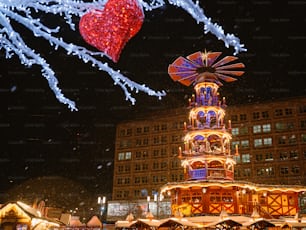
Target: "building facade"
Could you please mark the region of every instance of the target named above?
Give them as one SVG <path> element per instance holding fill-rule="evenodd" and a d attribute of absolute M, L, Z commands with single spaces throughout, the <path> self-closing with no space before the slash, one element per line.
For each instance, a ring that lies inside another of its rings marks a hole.
<path fill-rule="evenodd" d="M 231 147 L 234 152 L 237 144 L 240 154 L 234 156 L 237 163 L 235 167 L 235 179 L 257 183 L 278 184 L 296 184 L 306 185 L 306 97 L 263 102 L 259 104 L 251 104 L 228 106 L 226 110 L 226 117 L 231 120 L 231 131 L 232 137 Z M 155 192 L 158 192 L 160 187 L 167 182 L 178 182 L 184 180 L 184 172 L 178 157 L 179 147 L 183 147 L 184 125 L 188 118 L 189 111 L 185 108 L 178 108 L 173 110 L 161 111 L 133 120 L 120 123 L 117 127 L 114 165 L 113 194 L 112 200 L 130 200 L 145 199 L 149 195 L 153 198 Z"/>
<path fill-rule="evenodd" d="M 221 99 L 218 89 L 223 85 L 220 80 L 231 82 L 244 73 L 236 69 L 245 67 L 242 63 L 230 63 L 238 59 L 230 55 L 218 60 L 222 52 L 196 52 L 184 58 L 179 56 L 168 68 L 168 72 L 171 78 L 186 86 L 193 85 L 195 93 L 191 96 L 186 110 L 179 110 L 161 112 L 133 122 L 126 122 L 118 126 L 117 134 L 113 188 L 113 200 L 123 200 L 124 203 L 147 198 L 147 213 L 150 213 L 150 200 L 153 196 L 158 210 L 158 197 L 170 199 L 171 210 L 170 215 L 178 217 L 213 214 L 219 214 L 223 211 L 233 214 L 250 215 L 255 212 L 267 218 L 277 218 L 283 216 L 293 216 L 305 211 L 306 193 L 304 167 L 306 158 L 305 151 L 306 138 L 305 125 L 305 98 L 240 106 L 233 107 L 226 116 L 227 107 L 225 97 Z M 133 209 L 128 208 L 127 213 L 133 213 Z"/>

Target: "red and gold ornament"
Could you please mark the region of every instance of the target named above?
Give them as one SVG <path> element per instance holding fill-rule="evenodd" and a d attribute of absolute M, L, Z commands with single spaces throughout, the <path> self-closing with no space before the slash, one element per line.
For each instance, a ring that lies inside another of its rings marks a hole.
<path fill-rule="evenodd" d="M 114 62 L 118 61 L 122 50 L 126 44 L 141 28 L 144 18 L 143 10 L 137 0 L 109 0 L 102 10 L 95 9 L 82 16 L 79 23 L 80 34 L 87 43 L 95 47 L 110 57 Z"/>

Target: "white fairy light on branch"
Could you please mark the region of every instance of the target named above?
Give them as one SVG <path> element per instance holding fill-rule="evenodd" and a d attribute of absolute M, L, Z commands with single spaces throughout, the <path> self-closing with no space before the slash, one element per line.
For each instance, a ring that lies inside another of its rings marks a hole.
<path fill-rule="evenodd" d="M 48 82 L 50 88 L 60 102 L 67 105 L 72 111 L 77 110 L 75 102 L 65 97 L 58 85 L 58 80 L 55 73 L 46 60 L 37 52 L 29 47 L 23 39 L 22 35 L 14 27 L 11 21 L 17 22 L 33 33 L 34 36 L 47 40 L 54 49 L 62 48 L 70 55 L 76 56 L 85 63 L 90 63 L 94 67 L 108 73 L 113 80 L 115 85 L 118 85 L 123 91 L 127 100 L 134 104 L 136 100 L 131 93 L 141 91 L 151 96 L 161 98 L 166 95 L 165 91 L 156 91 L 145 85 L 133 81 L 108 65 L 100 60 L 101 57 L 106 56 L 116 62 L 126 42 L 137 33 L 142 25 L 143 15 L 142 10 L 149 11 L 157 9 L 167 4 L 162 0 L 98 0 L 90 2 L 85 2 L 81 0 L 6 0 L 0 0 L 0 50 L 4 50 L 7 60 L 16 54 L 22 64 L 28 67 L 35 65 L 40 67 L 42 75 Z M 131 15 L 134 17 L 131 22 L 133 25 L 137 22 L 137 28 L 133 27 L 126 29 L 124 24 L 118 24 L 118 22 L 113 22 L 118 28 L 122 30 L 119 35 L 124 35 L 121 46 L 115 51 L 108 51 L 108 47 L 96 45 L 97 40 L 91 40 L 91 34 L 96 30 L 86 31 L 88 24 L 80 28 L 83 33 L 82 35 L 86 42 L 96 47 L 99 51 L 93 51 L 86 48 L 67 41 L 61 37 L 59 27 L 51 28 L 44 24 L 37 15 L 48 14 L 53 14 L 64 19 L 69 26 L 71 30 L 75 30 L 75 25 L 72 19 L 74 17 L 80 18 L 83 23 L 88 23 L 89 19 L 105 13 L 105 7 L 109 8 L 116 20 L 120 20 L 122 16 L 122 12 L 113 13 L 111 9 L 120 10 L 122 5 L 130 7 L 127 17 Z M 199 5 L 191 0 L 169 0 L 168 3 L 182 8 L 187 12 L 195 19 L 197 23 L 204 23 L 204 33 L 210 32 L 220 39 L 224 41 L 226 47 L 233 46 L 235 50 L 235 54 L 246 50 L 238 38 L 231 34 L 225 34 L 221 26 L 211 22 L 211 19 L 205 16 L 203 10 Z"/>

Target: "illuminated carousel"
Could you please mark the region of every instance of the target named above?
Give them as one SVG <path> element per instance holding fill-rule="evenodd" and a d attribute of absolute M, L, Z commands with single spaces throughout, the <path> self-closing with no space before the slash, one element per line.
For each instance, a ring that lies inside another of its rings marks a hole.
<path fill-rule="evenodd" d="M 168 73 L 173 80 L 187 86 L 194 85 L 195 94 L 189 100 L 189 116 L 185 126 L 184 145 L 178 149 L 184 173 L 185 181 L 178 183 L 171 182 L 161 187 L 161 193 L 171 198 L 172 215 L 177 216 L 192 216 L 218 214 L 225 212 L 229 214 L 246 215 L 257 213 L 262 217 L 275 218 L 282 216 L 295 216 L 299 211 L 299 198 L 306 192 L 306 187 L 300 186 L 288 186 L 256 184 L 234 180 L 235 155 L 239 155 L 238 146 L 231 146 L 231 121 L 224 121 L 226 104 L 225 98 L 221 98 L 218 92 L 219 87 L 222 86 L 221 80 L 227 82 L 235 81 L 237 77 L 243 75 L 244 64 L 236 61 L 238 57 L 228 56 L 221 58 L 221 52 L 196 52 L 186 57 L 178 57 L 168 68 Z"/>

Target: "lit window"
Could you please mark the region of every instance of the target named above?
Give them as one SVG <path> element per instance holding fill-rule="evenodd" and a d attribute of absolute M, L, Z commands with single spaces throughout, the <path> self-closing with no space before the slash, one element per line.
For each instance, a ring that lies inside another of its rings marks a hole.
<path fill-rule="evenodd" d="M 241 147 L 244 148 L 248 148 L 249 146 L 249 140 L 241 140 Z"/>
<path fill-rule="evenodd" d="M 250 161 L 250 155 L 248 154 L 242 154 L 242 162 L 245 163 L 249 163 Z"/>
<path fill-rule="evenodd" d="M 254 147 L 258 147 L 262 146 L 262 139 L 255 139 L 254 142 Z"/>
<path fill-rule="evenodd" d="M 265 169 L 266 173 L 266 175 L 274 175 L 274 168 L 273 167 L 269 167 Z"/>
<path fill-rule="evenodd" d="M 272 144 L 272 138 L 268 137 L 270 138 L 264 138 L 263 141 L 265 146 L 271 146 Z"/>
<path fill-rule="evenodd" d="M 266 132 L 270 132 L 271 130 L 271 124 L 266 124 L 262 125 L 262 131 L 266 133 Z"/>
<path fill-rule="evenodd" d="M 242 162 L 241 161 L 240 155 L 234 155 L 234 160 L 238 163 Z"/>
<path fill-rule="evenodd" d="M 234 136 L 239 135 L 239 128 L 232 128 L 232 135 Z"/>
<path fill-rule="evenodd" d="M 130 152 L 126 152 L 125 157 L 125 159 L 131 159 L 132 153 Z"/>
<path fill-rule="evenodd" d="M 261 133 L 261 126 L 259 125 L 254 125 L 253 128 L 253 133 Z"/>
<path fill-rule="evenodd" d="M 122 152 L 118 154 L 118 160 L 124 160 L 125 158 L 125 153 Z"/>

